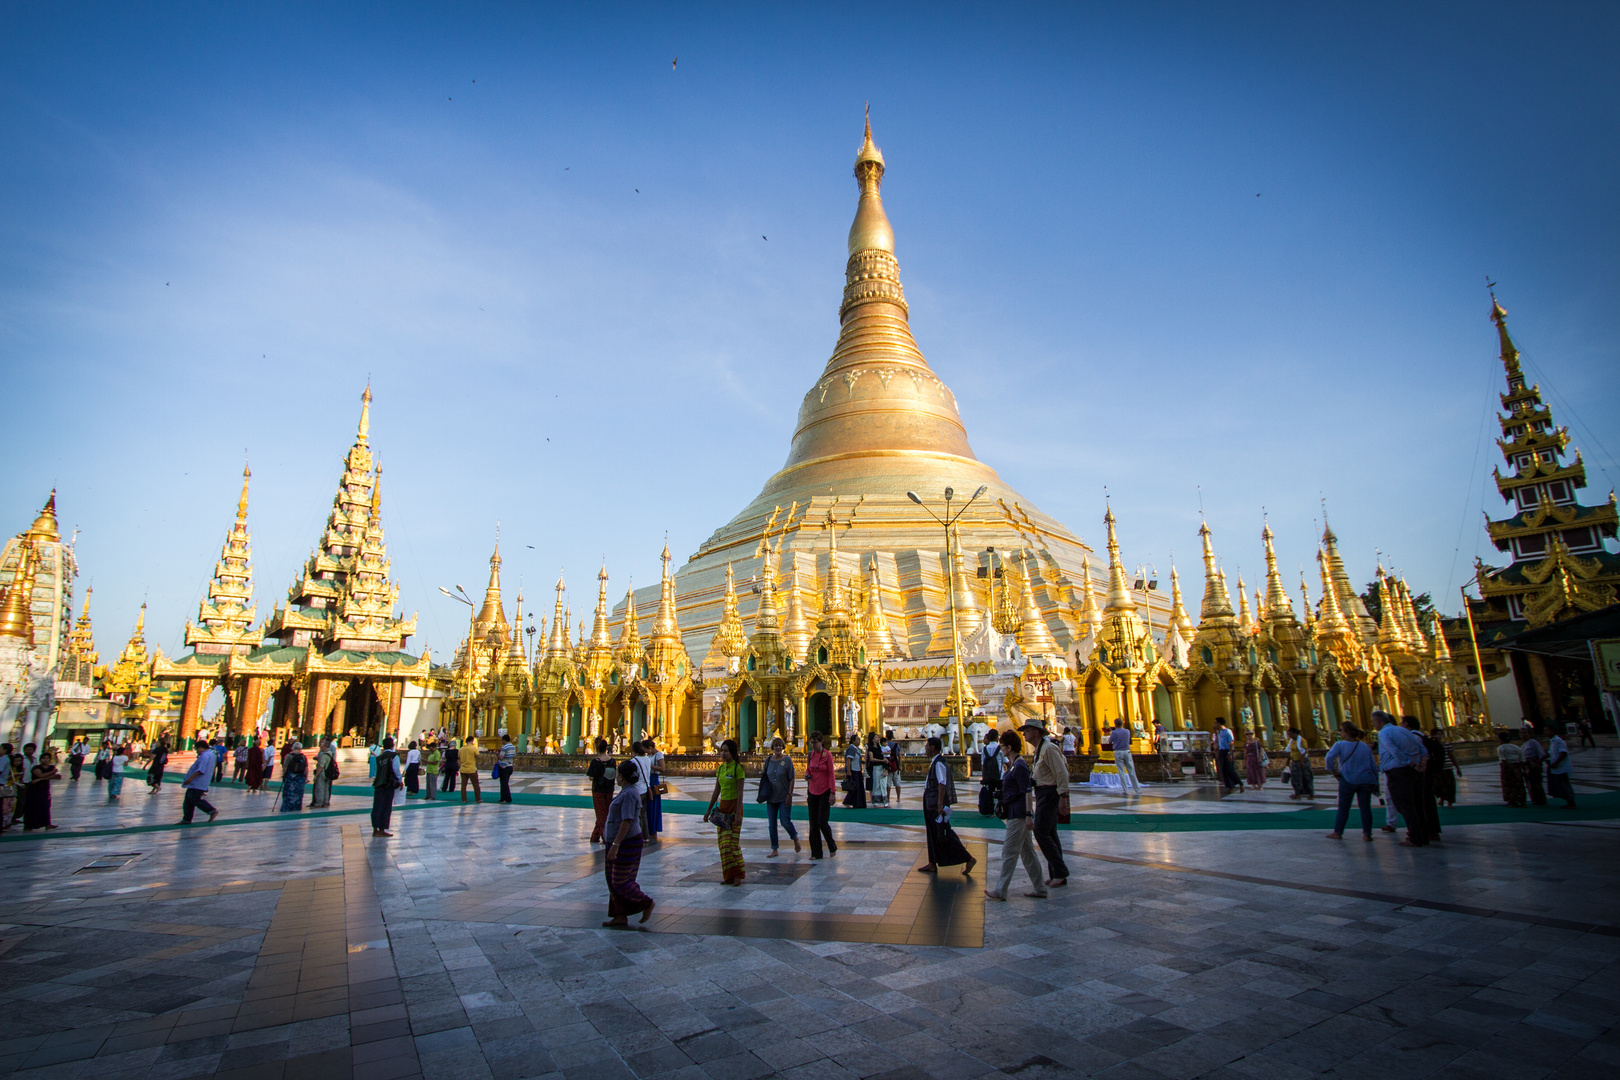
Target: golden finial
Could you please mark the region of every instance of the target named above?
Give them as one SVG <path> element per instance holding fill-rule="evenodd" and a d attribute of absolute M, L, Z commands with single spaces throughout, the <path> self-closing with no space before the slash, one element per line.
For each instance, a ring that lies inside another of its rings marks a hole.
<path fill-rule="evenodd" d="M 54 542 L 59 539 L 58 521 L 56 511 L 56 490 L 53 488 L 47 501 L 30 527 L 27 536 L 34 541 Z"/>
<path fill-rule="evenodd" d="M 1110 506 L 1106 509 L 1104 521 L 1107 529 L 1107 539 L 1106 546 L 1109 557 L 1110 581 L 1105 613 L 1135 610 L 1136 606 L 1130 594 L 1116 533 L 1116 521 Z"/>
<path fill-rule="evenodd" d="M 356 442 L 361 445 L 365 445 L 368 439 L 369 427 L 369 409 L 372 399 L 372 395 L 369 380 L 362 395 L 362 409 L 359 422 Z"/>
<path fill-rule="evenodd" d="M 243 473 L 243 483 L 238 505 L 237 520 L 245 523 L 247 516 L 249 500 L 249 482 L 251 475 L 250 469 L 245 463 Z"/>
<path fill-rule="evenodd" d="M 1506 326 L 1507 312 L 1499 303 L 1492 288 L 1491 293 L 1492 309 L 1490 317 L 1498 330 L 1499 336 L 1500 358 L 1508 375 L 1512 377 L 1521 375 L 1520 355 L 1510 336 Z"/>
<path fill-rule="evenodd" d="M 880 190 L 885 167 L 882 155 L 872 140 L 868 115 L 864 141 L 855 161 L 854 172 L 860 188 L 860 197 L 857 212 L 849 233 L 848 250 L 851 257 L 863 251 L 878 250 L 892 254 L 894 250 L 894 233 L 882 205 Z"/>
<path fill-rule="evenodd" d="M 139 611 L 137 621 L 134 632 L 133 638 L 138 639 L 142 637 L 144 629 L 144 619 L 147 609 L 147 605 L 144 601 Z"/>

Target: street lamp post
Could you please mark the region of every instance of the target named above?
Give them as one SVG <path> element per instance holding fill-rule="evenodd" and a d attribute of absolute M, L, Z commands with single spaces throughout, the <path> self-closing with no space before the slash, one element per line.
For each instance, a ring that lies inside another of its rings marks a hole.
<path fill-rule="evenodd" d="M 943 527 L 946 537 L 947 583 L 951 629 L 953 668 L 953 691 L 955 696 L 956 746 L 965 749 L 965 720 L 962 714 L 966 707 L 966 686 L 961 662 L 955 590 L 955 554 L 953 548 L 953 527 L 970 506 L 987 491 L 987 485 L 981 485 L 953 516 L 950 504 L 954 496 L 954 488 L 946 487 L 943 493 L 946 506 L 944 519 L 934 513 L 914 491 L 907 491 L 907 497 L 924 510 Z"/>
<path fill-rule="evenodd" d="M 440 586 L 439 591 L 451 599 L 464 603 L 469 607 L 469 632 L 467 653 L 464 657 L 467 677 L 465 696 L 466 718 L 465 726 L 461 736 L 463 741 L 471 734 L 473 719 L 472 707 L 473 691 L 473 670 L 475 653 L 476 623 L 477 606 L 466 594 L 462 586 L 457 585 L 455 593 Z"/>

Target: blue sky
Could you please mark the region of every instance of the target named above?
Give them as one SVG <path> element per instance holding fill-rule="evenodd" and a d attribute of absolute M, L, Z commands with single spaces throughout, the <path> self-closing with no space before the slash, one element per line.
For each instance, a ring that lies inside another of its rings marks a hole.
<path fill-rule="evenodd" d="M 1263 507 L 1291 586 L 1311 559 L 1323 496 L 1358 582 L 1381 549 L 1418 590 L 1454 596 L 1484 544 L 1480 508 L 1503 514 L 1489 483 L 1499 370 L 1484 281 L 1493 276 L 1527 363 L 1588 460 L 1594 502 L 1620 478 L 1620 302 L 1620 20 L 1609 5 L 1243 5 L 668 7 L 485 5 L 0 4 L 0 347 L 9 417 L 0 529 L 22 529 L 52 485 L 78 548 L 104 655 L 120 646 L 146 597 L 149 638 L 174 654 L 230 524 L 244 452 L 252 462 L 256 587 L 266 613 L 320 534 L 368 376 L 374 388 L 373 441 L 386 471 L 384 515 L 404 610 L 422 613 L 417 645 L 443 655 L 465 624 L 437 585 L 479 587 L 498 520 L 512 588 L 521 576 L 538 615 L 561 566 L 585 609 L 604 555 L 614 589 L 654 580 L 665 531 L 679 562 L 750 499 L 785 456 L 797 406 L 834 344 L 863 102 L 889 165 L 884 190 L 919 345 L 957 397 L 977 453 L 1027 496 L 1100 549 L 1104 485 L 1112 497 L 1128 563 L 1178 564 L 1196 597 L 1199 494 L 1227 568 L 1259 580 Z"/>

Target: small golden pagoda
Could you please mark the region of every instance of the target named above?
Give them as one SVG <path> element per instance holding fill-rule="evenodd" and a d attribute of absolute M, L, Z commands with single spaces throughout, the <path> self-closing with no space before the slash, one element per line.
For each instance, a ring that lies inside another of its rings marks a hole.
<path fill-rule="evenodd" d="M 90 608 L 93 587 L 87 587 L 81 613 L 68 637 L 67 647 L 60 681 L 74 683 L 87 688 L 93 686 L 94 680 L 106 672 L 98 670 L 99 654 L 95 648 Z"/>
<path fill-rule="evenodd" d="M 186 638 L 193 651 L 174 659 L 153 658 L 153 679 L 185 686 L 177 736 L 184 746 L 195 736 L 203 703 L 216 685 L 226 692 L 221 718 L 233 736 L 248 736 L 262 724 L 273 730 L 340 735 L 351 732 L 363 742 L 398 732 L 406 683 L 429 681 L 431 661 L 402 651 L 417 622 L 393 614 L 400 590 L 389 578 L 390 567 L 382 521 L 380 476 L 369 443 L 370 385 L 363 392 L 360 418 L 319 547 L 307 559 L 284 604 L 278 604 L 260 629 L 252 630 L 250 551 L 246 526 L 248 474 L 245 469 L 243 493 L 196 623 L 188 624 Z"/>
<path fill-rule="evenodd" d="M 123 707 L 123 717 L 126 721 L 139 723 L 146 719 L 149 692 L 152 685 L 152 666 L 154 659 L 161 659 L 161 651 L 155 650 L 150 655 L 144 636 L 144 620 L 147 607 L 144 603 L 139 612 L 134 630 L 103 682 L 103 695 Z"/>

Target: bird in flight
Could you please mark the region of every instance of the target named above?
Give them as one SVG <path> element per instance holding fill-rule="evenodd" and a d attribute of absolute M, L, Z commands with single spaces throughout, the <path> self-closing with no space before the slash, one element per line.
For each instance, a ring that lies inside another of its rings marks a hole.
<path fill-rule="evenodd" d="M 527 549 L 534 550 L 534 545 L 526 545 Z"/>
<path fill-rule="evenodd" d="M 764 240 L 768 241 L 768 237 L 767 237 L 762 234 L 762 240 Z"/>
<path fill-rule="evenodd" d="M 676 70 L 675 69 L 678 63 L 678 57 L 675 57 L 672 61 L 672 70 Z"/>
<path fill-rule="evenodd" d="M 639 193 L 639 189 L 634 189 L 636 193 Z"/>

